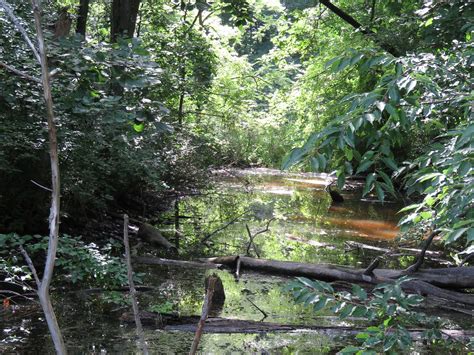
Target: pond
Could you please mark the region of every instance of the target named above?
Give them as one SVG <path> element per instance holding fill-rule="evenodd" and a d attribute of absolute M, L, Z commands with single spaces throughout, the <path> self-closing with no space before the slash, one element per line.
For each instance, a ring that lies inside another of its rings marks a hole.
<path fill-rule="evenodd" d="M 267 169 L 219 171 L 211 188 L 199 194 L 179 199 L 173 209 L 161 216 L 157 227 L 174 238 L 174 228 L 179 228 L 179 258 L 188 259 L 199 257 L 244 254 L 269 259 L 366 267 L 375 255 L 371 250 L 361 251 L 348 249 L 344 242 L 353 241 L 379 247 L 390 247 L 397 235 L 398 210 L 403 206 L 400 202 L 388 201 L 382 203 L 374 197 L 361 198 L 361 184 L 356 181 L 348 183 L 342 192 L 345 201 L 340 204 L 333 203 L 324 188 L 331 180 L 326 175 L 284 173 Z M 102 296 L 57 290 L 55 294 L 55 306 L 69 351 L 74 354 L 137 353 L 134 325 L 120 323 L 120 315 L 130 307 L 104 302 L 104 296 L 110 299 L 118 295 L 110 294 Z M 227 318 L 260 321 L 266 313 L 265 321 L 283 324 L 297 324 L 339 326 L 362 324 L 356 319 L 342 321 L 325 311 L 315 312 L 296 304 L 282 289 L 292 279 L 244 271 L 238 282 L 228 271 L 217 271 L 224 284 L 226 300 L 220 316 Z M 249 334 L 203 334 L 199 350 L 205 353 L 256 352 L 283 353 L 318 353 L 333 352 L 351 340 L 342 333 L 336 334 L 323 331 L 301 331 Z M 153 289 L 139 294 L 140 309 L 173 312 L 183 315 L 200 315 L 204 293 L 204 279 L 209 272 L 201 269 L 136 265 L 135 271 L 143 274 L 143 283 Z M 15 313 L 3 314 L 1 346 L 6 353 L 54 353 L 40 310 L 35 306 L 21 306 Z M 188 353 L 194 334 L 189 332 L 165 331 L 145 326 L 145 334 L 151 353 Z M 414 258 L 406 256 L 385 262 L 386 267 L 407 267 Z M 155 251 L 140 250 L 140 254 L 156 255 Z M 254 238 L 254 244 L 249 245 L 249 232 Z"/>

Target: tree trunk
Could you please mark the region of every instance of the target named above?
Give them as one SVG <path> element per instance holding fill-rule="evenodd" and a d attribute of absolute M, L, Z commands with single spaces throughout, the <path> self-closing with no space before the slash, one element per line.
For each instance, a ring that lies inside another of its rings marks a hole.
<path fill-rule="evenodd" d="M 116 42 L 118 36 L 122 36 L 131 38 L 134 34 L 139 10 L 140 0 L 113 0 L 112 4 L 111 27 L 111 41 Z"/>
<path fill-rule="evenodd" d="M 79 5 L 77 22 L 76 27 L 76 33 L 81 34 L 84 36 L 86 35 L 87 21 L 88 14 L 89 10 L 89 6 L 90 0 L 80 0 L 80 5 Z"/>
<path fill-rule="evenodd" d="M 58 154 L 56 126 L 50 82 L 46 48 L 44 41 L 41 25 L 41 10 L 38 0 L 31 0 L 33 9 L 38 42 L 38 51 L 40 56 L 40 60 L 42 76 L 42 83 L 47 117 L 48 127 L 52 188 L 51 204 L 49 220 L 49 239 L 46 262 L 41 283 L 38 290 L 38 294 L 52 338 L 57 354 L 66 354 L 66 350 L 64 342 L 52 305 L 49 290 L 53 274 L 59 235 L 60 197 L 60 184 Z"/>

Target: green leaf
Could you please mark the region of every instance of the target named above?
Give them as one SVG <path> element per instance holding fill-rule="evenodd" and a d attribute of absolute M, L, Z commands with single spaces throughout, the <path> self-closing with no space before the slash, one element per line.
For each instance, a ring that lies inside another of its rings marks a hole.
<path fill-rule="evenodd" d="M 290 168 L 292 166 L 301 161 L 306 152 L 304 151 L 300 148 L 294 148 L 291 152 L 284 160 L 282 164 L 282 170 L 286 170 Z"/>
<path fill-rule="evenodd" d="M 344 151 L 346 158 L 348 161 L 352 161 L 353 157 L 353 150 L 349 149 L 345 149 Z"/>
<path fill-rule="evenodd" d="M 400 100 L 400 94 L 398 88 L 394 85 L 390 87 L 388 91 L 389 98 L 397 105 Z"/>
<path fill-rule="evenodd" d="M 353 284 L 352 286 L 352 290 L 353 294 L 359 298 L 359 299 L 363 301 L 367 300 L 367 293 L 363 288 L 356 284 Z"/>
<path fill-rule="evenodd" d="M 380 159 L 384 162 L 384 163 L 386 166 L 395 171 L 398 170 L 398 167 L 393 159 L 385 157 Z"/>
<path fill-rule="evenodd" d="M 383 189 L 379 183 L 377 182 L 375 182 L 375 189 L 379 200 L 383 202 L 385 197 L 385 194 Z"/>
<path fill-rule="evenodd" d="M 457 229 L 448 234 L 445 238 L 445 242 L 448 244 L 454 242 L 460 238 L 469 228 L 460 228 L 462 229 Z"/>
<path fill-rule="evenodd" d="M 395 195 L 395 190 L 392 182 L 389 176 L 382 171 L 381 170 L 377 170 L 377 172 L 382 178 L 386 184 L 387 185 L 387 189 L 394 197 Z"/>
<path fill-rule="evenodd" d="M 328 298 L 324 296 L 320 296 L 320 298 L 318 302 L 314 303 L 313 308 L 314 311 L 316 312 L 324 308 L 328 304 L 329 300 Z"/>
<path fill-rule="evenodd" d="M 311 157 L 311 167 L 314 172 L 318 172 L 319 170 L 319 163 L 318 159 L 314 158 L 316 157 Z"/>
<path fill-rule="evenodd" d="M 357 353 L 360 349 L 359 347 L 352 346 L 348 346 L 344 348 L 339 352 L 342 354 L 353 354 Z"/>
<path fill-rule="evenodd" d="M 428 220 L 432 218 L 433 217 L 433 213 L 430 211 L 424 211 L 420 213 L 420 217 L 421 216 L 423 220 Z"/>
<path fill-rule="evenodd" d="M 383 351 L 386 352 L 387 352 L 396 344 L 397 340 L 397 336 L 394 334 L 389 334 L 384 341 Z"/>
<path fill-rule="evenodd" d="M 389 103 L 387 103 L 385 109 L 386 107 L 386 111 L 390 114 L 390 116 L 397 120 L 399 119 L 399 115 L 398 110 Z"/>
<path fill-rule="evenodd" d="M 374 173 L 372 173 L 367 176 L 362 196 L 366 196 L 372 189 L 374 185 L 373 184 L 374 180 L 375 181 L 377 175 Z"/>
<path fill-rule="evenodd" d="M 365 171 L 371 166 L 373 165 L 374 161 L 370 160 L 365 160 L 367 161 L 362 162 L 359 166 L 356 172 L 356 174 L 358 174 Z"/>

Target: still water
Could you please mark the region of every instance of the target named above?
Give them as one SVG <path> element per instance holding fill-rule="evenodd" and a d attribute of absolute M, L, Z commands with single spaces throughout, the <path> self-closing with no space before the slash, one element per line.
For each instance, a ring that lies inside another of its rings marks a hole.
<path fill-rule="evenodd" d="M 391 246 L 398 233 L 397 222 L 401 203 L 388 201 L 383 203 L 370 196 L 362 199 L 360 185 L 356 182 L 348 183 L 342 192 L 345 202 L 334 205 L 324 188 L 330 181 L 325 175 L 299 174 L 286 174 L 266 169 L 224 171 L 217 173 L 212 187 L 198 195 L 179 199 L 174 209 L 159 217 L 158 227 L 171 239 L 175 237 L 174 229 L 179 228 L 179 258 L 187 259 L 199 257 L 244 254 L 268 259 L 320 263 L 330 263 L 360 267 L 366 267 L 376 254 L 347 249 L 345 242 L 352 241 L 383 247 Z M 69 351 L 73 354 L 117 354 L 138 353 L 134 326 L 120 323 L 119 316 L 130 308 L 103 301 L 115 295 L 93 295 L 74 292 L 57 291 L 55 305 Z M 226 292 L 226 301 L 220 317 L 259 321 L 264 315 L 254 305 L 268 314 L 264 321 L 285 324 L 297 324 L 339 326 L 361 324 L 359 320 L 342 321 L 325 311 L 315 312 L 295 304 L 282 288 L 291 279 L 245 271 L 238 282 L 227 271 L 218 271 Z M 203 334 L 199 350 L 205 353 L 318 353 L 335 352 L 351 339 L 335 333 L 321 331 L 288 332 L 249 334 Z M 184 315 L 200 315 L 203 299 L 206 270 L 159 266 L 136 265 L 135 271 L 142 273 L 144 284 L 154 288 L 150 291 L 140 293 L 139 297 L 141 310 L 174 312 Z M 14 313 L 2 314 L 0 353 L 45 354 L 54 352 L 40 312 L 36 306 L 22 306 Z M 188 353 L 194 334 L 185 332 L 166 331 L 145 327 L 145 334 L 151 353 Z M 406 267 L 414 260 L 411 256 L 386 262 L 386 267 Z M 140 249 L 139 254 L 171 257 L 161 252 Z M 249 247 L 249 234 L 255 235 L 254 244 Z"/>

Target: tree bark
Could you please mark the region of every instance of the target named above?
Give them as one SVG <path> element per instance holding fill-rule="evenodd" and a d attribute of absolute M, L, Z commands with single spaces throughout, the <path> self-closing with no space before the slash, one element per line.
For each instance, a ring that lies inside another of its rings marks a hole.
<path fill-rule="evenodd" d="M 140 1 L 141 0 L 113 0 L 112 4 L 111 27 L 111 41 L 116 43 L 117 37 L 122 36 L 130 38 L 134 36 Z"/>
<path fill-rule="evenodd" d="M 78 10 L 78 14 L 76 28 L 76 33 L 81 34 L 84 36 L 86 35 L 87 24 L 87 20 L 89 11 L 89 6 L 90 0 L 80 0 L 80 4 Z"/>

